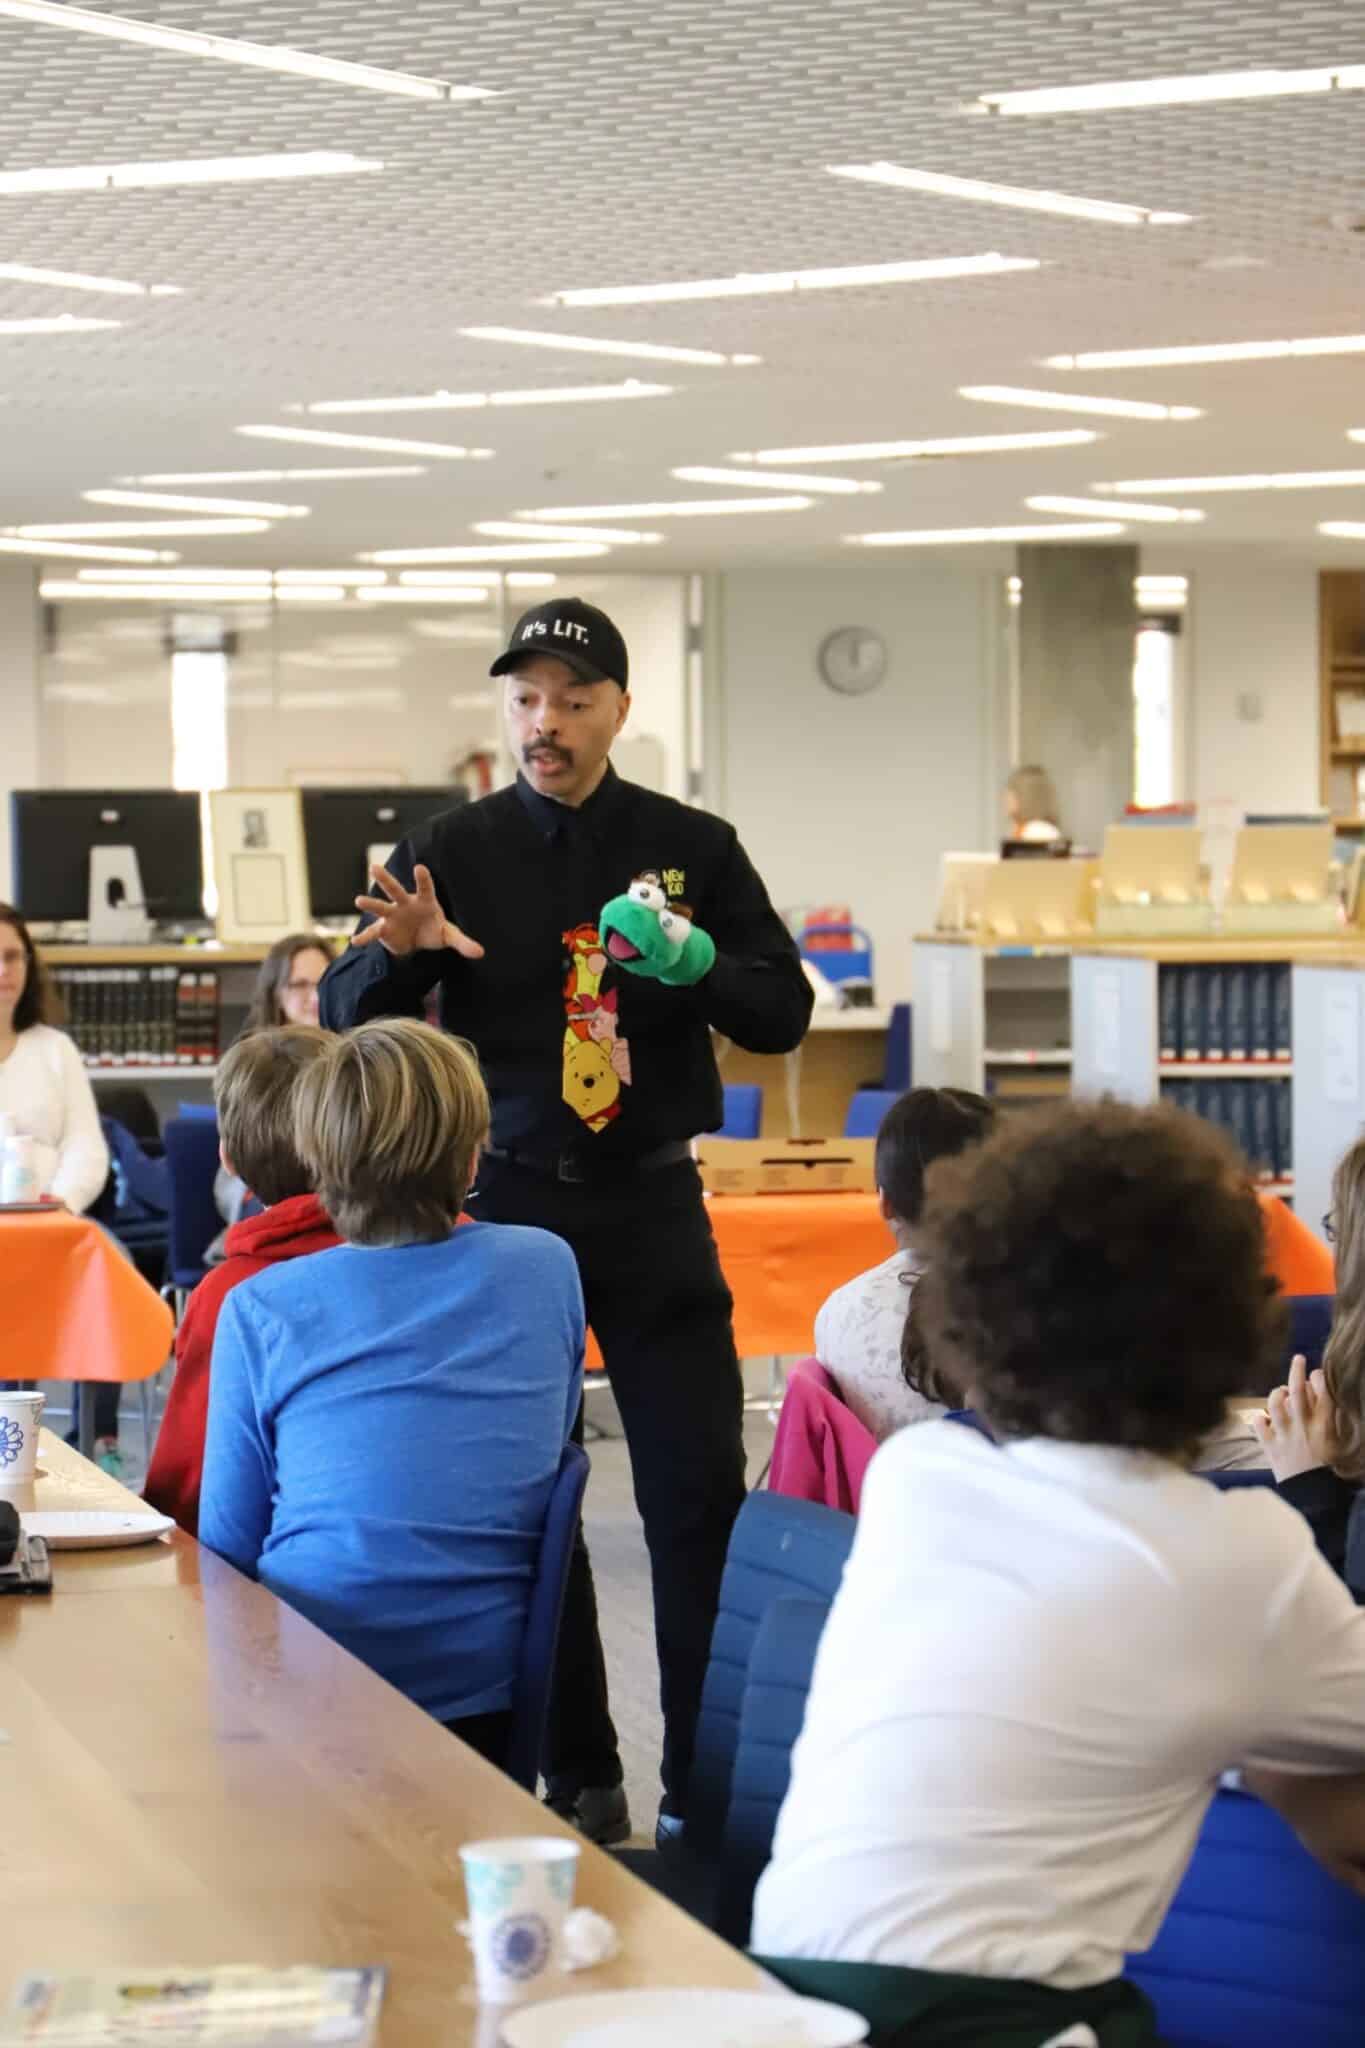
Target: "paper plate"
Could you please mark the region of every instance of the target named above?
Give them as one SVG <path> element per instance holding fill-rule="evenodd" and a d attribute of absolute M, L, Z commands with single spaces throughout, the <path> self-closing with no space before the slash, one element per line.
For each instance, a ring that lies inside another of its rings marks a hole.
<path fill-rule="evenodd" d="M 148 1543 L 176 1527 L 173 1519 L 162 1514 L 97 1510 L 35 1510 L 21 1513 L 22 1524 L 27 1534 L 43 1537 L 52 1550 L 123 1547 Z"/>
<path fill-rule="evenodd" d="M 783 1994 L 682 1988 L 582 1994 L 510 2012 L 501 2024 L 504 2048 L 639 2048 L 643 2042 L 650 2048 L 719 2048 L 852 2048 L 866 2039 L 869 2028 L 862 2016 L 837 2006 Z"/>

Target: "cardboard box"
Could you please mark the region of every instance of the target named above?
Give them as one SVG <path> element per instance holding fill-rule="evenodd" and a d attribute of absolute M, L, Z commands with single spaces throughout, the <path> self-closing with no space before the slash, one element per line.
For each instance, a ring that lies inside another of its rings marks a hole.
<path fill-rule="evenodd" d="M 705 1138 L 697 1141 L 697 1157 L 705 1189 L 712 1195 L 875 1191 L 874 1163 L 875 1141 L 871 1139 L 804 1138 L 772 1141 Z"/>

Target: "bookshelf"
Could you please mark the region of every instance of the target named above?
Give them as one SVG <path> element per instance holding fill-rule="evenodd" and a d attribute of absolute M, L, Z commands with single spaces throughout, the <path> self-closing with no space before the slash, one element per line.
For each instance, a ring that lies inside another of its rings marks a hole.
<path fill-rule="evenodd" d="M 93 1079 L 189 1089 L 212 1081 L 219 1052 L 234 1039 L 242 1024 L 265 947 L 224 947 L 215 944 L 95 947 L 71 944 L 44 944 L 41 956 L 64 1007 L 67 1026 Z"/>
<path fill-rule="evenodd" d="M 1321 571 L 1319 582 L 1321 796 L 1339 831 L 1365 831 L 1365 806 L 1360 793 L 1365 784 L 1359 770 L 1365 766 L 1365 722 L 1357 732 L 1341 729 L 1365 718 L 1365 572 L 1346 570 Z"/>

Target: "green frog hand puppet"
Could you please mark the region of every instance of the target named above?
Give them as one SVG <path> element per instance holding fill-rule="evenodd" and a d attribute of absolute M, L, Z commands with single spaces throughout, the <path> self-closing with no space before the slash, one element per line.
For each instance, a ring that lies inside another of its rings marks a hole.
<path fill-rule="evenodd" d="M 626 892 L 607 903 L 598 922 L 601 940 L 609 959 L 629 973 L 655 979 L 669 987 L 691 987 L 701 980 L 713 966 L 717 952 L 712 938 L 693 924 L 690 917 L 680 906 L 671 906 L 657 877 L 647 873 L 633 881 Z"/>

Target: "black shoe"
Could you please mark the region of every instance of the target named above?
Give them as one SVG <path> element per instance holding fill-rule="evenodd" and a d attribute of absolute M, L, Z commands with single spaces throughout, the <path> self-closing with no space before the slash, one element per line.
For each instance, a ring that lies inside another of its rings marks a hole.
<path fill-rule="evenodd" d="M 606 1787 L 584 1787 L 572 1796 L 551 1792 L 546 1799 L 546 1805 L 593 1843 L 605 1847 L 622 1844 L 630 1838 L 631 1826 L 626 1792 L 623 1784 Z"/>
<path fill-rule="evenodd" d="M 683 1845 L 686 1838 L 686 1823 L 682 1817 L 661 1809 L 656 1820 L 655 1843 L 656 1849 L 662 1856 L 676 1853 Z"/>

